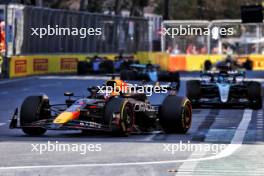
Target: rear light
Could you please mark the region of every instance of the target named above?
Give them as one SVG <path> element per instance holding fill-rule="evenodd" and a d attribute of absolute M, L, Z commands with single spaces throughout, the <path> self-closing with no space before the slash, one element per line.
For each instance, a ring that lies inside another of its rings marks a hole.
<path fill-rule="evenodd" d="M 98 107 L 94 105 L 90 106 L 89 107 L 89 108 L 94 109 L 96 109 Z"/>

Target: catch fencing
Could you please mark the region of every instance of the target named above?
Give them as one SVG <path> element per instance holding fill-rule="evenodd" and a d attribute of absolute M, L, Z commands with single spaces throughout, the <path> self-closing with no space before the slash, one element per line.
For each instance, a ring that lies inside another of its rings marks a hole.
<path fill-rule="evenodd" d="M 107 15 L 84 12 L 77 12 L 54 9 L 39 7 L 16 5 L 8 5 L 7 12 L 7 24 L 6 28 L 7 36 L 7 55 L 10 56 L 15 55 L 63 53 L 117 53 L 121 51 L 131 53 L 138 51 L 149 51 L 149 41 L 148 20 L 144 18 L 137 18 Z M 48 27 L 56 29 L 57 28 L 63 29 L 67 28 L 71 30 L 68 36 L 68 29 L 65 36 L 65 33 L 58 35 L 45 35 L 41 37 L 38 35 L 34 35 L 33 29 L 40 28 L 48 28 Z M 89 30 L 89 28 L 100 29 L 101 33 L 98 35 L 88 35 L 84 37 L 84 29 Z"/>
<path fill-rule="evenodd" d="M 241 23 L 241 20 L 224 20 L 204 21 L 172 20 L 167 21 L 163 21 L 162 28 L 168 29 L 169 28 L 174 28 L 174 36 L 170 35 L 162 35 L 161 38 L 162 51 L 174 54 L 235 54 L 239 55 L 258 54 L 264 54 L 264 27 L 263 23 Z M 184 35 L 180 35 L 179 30 L 180 32 L 181 27 L 184 32 Z M 189 30 L 193 32 L 185 32 Z"/>

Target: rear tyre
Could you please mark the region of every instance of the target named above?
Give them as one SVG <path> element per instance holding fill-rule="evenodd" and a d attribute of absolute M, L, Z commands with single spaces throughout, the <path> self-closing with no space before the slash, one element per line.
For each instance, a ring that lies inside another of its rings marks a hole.
<path fill-rule="evenodd" d="M 199 80 L 189 80 L 191 81 L 187 81 L 186 87 L 187 97 L 189 98 L 193 105 L 193 107 L 198 107 L 198 104 L 196 104 L 196 101 L 198 101 L 201 95 L 201 84 Z"/>
<path fill-rule="evenodd" d="M 244 62 L 243 67 L 247 70 L 252 70 L 253 68 L 253 62 L 249 59 L 247 59 L 245 63 Z"/>
<path fill-rule="evenodd" d="M 43 96 L 30 96 L 26 98 L 22 104 L 20 114 L 20 124 L 22 128 L 22 130 L 25 134 L 39 136 L 39 135 L 43 135 L 46 131 L 46 129 L 39 127 L 26 127 L 26 126 L 31 124 L 32 123 L 42 119 L 46 119 L 50 117 L 50 112 L 45 110 L 45 108 L 49 107 L 49 100 L 44 98 Z"/>
<path fill-rule="evenodd" d="M 77 74 L 80 75 L 84 75 L 88 73 L 88 66 L 87 62 L 83 61 L 79 61 L 81 62 L 78 62 L 77 67 Z"/>
<path fill-rule="evenodd" d="M 134 124 L 134 113 L 132 104 L 125 99 L 123 98 L 113 98 L 109 100 L 109 101 L 106 105 L 104 117 L 103 122 L 104 124 L 109 125 L 114 135 L 123 136 L 128 136 L 131 132 L 133 130 Z M 114 119 L 113 116 L 115 113 L 119 113 L 119 115 L 120 119 Z"/>
<path fill-rule="evenodd" d="M 191 102 L 185 97 L 180 97 L 171 95 L 167 97 L 166 97 L 162 104 L 162 105 L 159 110 L 159 117 L 160 123 L 165 133 L 186 133 L 190 127 L 191 126 L 192 116 L 192 109 Z"/>
<path fill-rule="evenodd" d="M 248 83 L 248 90 L 247 94 L 248 92 L 248 97 L 251 103 L 251 108 L 254 109 L 262 109 L 262 97 L 261 84 L 258 82 L 253 82 L 253 81 Z"/>

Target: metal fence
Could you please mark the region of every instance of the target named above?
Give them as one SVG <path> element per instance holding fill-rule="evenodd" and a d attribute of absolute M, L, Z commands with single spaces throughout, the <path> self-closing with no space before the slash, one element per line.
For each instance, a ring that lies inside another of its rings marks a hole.
<path fill-rule="evenodd" d="M 263 54 L 264 52 L 264 39 L 263 37 L 264 27 L 263 23 L 243 23 L 242 24 L 240 20 L 215 20 L 217 21 L 212 21 L 210 28 L 214 28 L 214 27 L 218 28 L 233 29 L 234 33 L 230 36 L 219 36 L 219 38 L 215 40 L 211 39 L 210 45 L 211 51 L 211 53 L 238 54 Z"/>
<path fill-rule="evenodd" d="M 8 42 L 8 55 L 34 54 L 45 53 L 110 53 L 124 51 L 124 52 L 147 51 L 149 50 L 149 41 L 148 20 L 144 18 L 135 18 L 97 14 L 85 12 L 75 12 L 53 9 L 16 5 L 9 5 L 7 15 L 7 25 L 6 29 L 8 37 L 7 44 Z M 70 28 L 70 35 L 46 35 L 41 38 L 36 35 L 32 35 L 33 31 L 32 28 L 47 28 L 49 27 L 56 29 Z M 94 28 L 92 29 L 101 28 L 101 35 L 88 35 L 84 38 L 80 31 L 73 30 L 73 28 L 80 30 L 83 28 Z"/>
<path fill-rule="evenodd" d="M 184 54 L 264 54 L 264 23 L 241 23 L 241 20 L 226 20 L 204 21 L 184 21 L 178 20 L 176 21 L 164 21 L 162 24 L 162 28 L 175 28 L 180 29 L 180 27 L 192 30 L 200 27 L 202 32 L 200 36 L 200 34 L 187 33 L 186 35 L 176 35 L 172 37 L 171 35 L 162 35 L 161 38 L 162 51 L 177 54 L 181 53 Z M 208 30 L 207 34 L 204 30 Z"/>
<path fill-rule="evenodd" d="M 204 51 L 201 51 L 207 46 L 208 40 L 207 36 L 203 35 L 191 35 L 187 33 L 192 33 L 194 32 L 189 30 L 192 28 L 192 29 L 201 28 L 202 30 L 205 28 L 210 24 L 209 21 L 178 21 L 171 20 L 167 21 L 162 22 L 162 30 L 163 30 L 161 37 L 161 45 L 162 51 L 164 51 L 175 54 L 197 54 Z M 166 29 L 170 33 L 163 33 Z"/>

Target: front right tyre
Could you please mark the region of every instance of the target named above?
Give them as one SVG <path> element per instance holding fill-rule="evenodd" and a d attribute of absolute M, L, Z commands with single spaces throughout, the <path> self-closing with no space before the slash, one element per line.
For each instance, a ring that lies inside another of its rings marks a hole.
<path fill-rule="evenodd" d="M 250 101 L 250 107 L 253 109 L 262 109 L 262 97 L 261 84 L 259 82 L 251 81 L 252 82 L 248 82 L 247 89 L 247 94 L 248 98 Z"/>
<path fill-rule="evenodd" d="M 159 119 L 161 126 L 163 129 L 165 133 L 183 133 L 183 134 L 187 132 L 191 126 L 192 116 L 192 108 L 191 103 L 188 98 L 171 95 L 168 95 L 164 100 L 160 108 L 159 109 Z"/>

